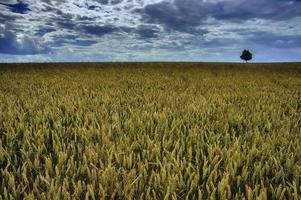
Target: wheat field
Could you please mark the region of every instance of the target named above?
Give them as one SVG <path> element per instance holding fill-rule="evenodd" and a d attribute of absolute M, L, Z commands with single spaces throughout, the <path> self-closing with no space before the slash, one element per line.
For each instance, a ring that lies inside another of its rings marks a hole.
<path fill-rule="evenodd" d="M 0 199 L 249 199 L 301 199 L 301 63 L 258 64 L 189 63 L 68 63 L 64 64 L 0 64 Z"/>

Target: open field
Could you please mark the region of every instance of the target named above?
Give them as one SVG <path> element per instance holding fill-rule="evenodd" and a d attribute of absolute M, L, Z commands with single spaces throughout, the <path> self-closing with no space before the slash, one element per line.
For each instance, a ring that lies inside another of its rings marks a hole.
<path fill-rule="evenodd" d="M 301 199 L 301 63 L 280 64 L 162 63 L 92 64 L 46 64 L 0 65 L 0 196 L 4 199 L 104 199 L 244 199 Z"/>

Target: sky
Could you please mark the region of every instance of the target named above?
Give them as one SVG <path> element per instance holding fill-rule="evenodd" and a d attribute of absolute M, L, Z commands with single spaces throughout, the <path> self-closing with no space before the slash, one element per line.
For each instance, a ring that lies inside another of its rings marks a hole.
<path fill-rule="evenodd" d="M 250 50 L 253 54 L 253 62 L 287 62 L 301 61 L 301 0 L 0 0 L 0 62 L 86 62 L 109 61 L 203 61 L 226 62 L 241 62 L 239 56 L 244 49 Z"/>

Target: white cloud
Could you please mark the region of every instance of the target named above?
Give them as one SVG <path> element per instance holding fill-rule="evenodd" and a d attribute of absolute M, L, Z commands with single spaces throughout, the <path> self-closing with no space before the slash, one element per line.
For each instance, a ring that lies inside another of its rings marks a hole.
<path fill-rule="evenodd" d="M 11 4 L 9 5 L 16 4 L 19 2 L 17 0 L 0 0 L 0 3 L 7 4 Z"/>
<path fill-rule="evenodd" d="M 24 59 L 50 59 L 65 55 L 71 56 L 85 55 L 86 59 L 92 58 L 115 59 L 134 58 L 139 59 L 146 58 L 151 60 L 157 58 L 175 59 L 176 55 L 180 59 L 191 58 L 199 56 L 204 58 L 220 54 L 232 53 L 237 49 L 242 48 L 242 43 L 251 37 L 257 32 L 264 32 L 279 36 L 301 35 L 300 25 L 301 15 L 289 20 L 274 20 L 267 17 L 257 18 L 244 16 L 244 20 L 232 20 L 231 12 L 241 5 L 241 1 L 227 0 L 189 0 L 185 1 L 173 0 L 110 0 L 105 4 L 98 0 L 25 0 L 21 1 L 28 4 L 30 11 L 25 14 L 13 13 L 5 6 L 0 6 L 1 11 L 4 16 L 12 20 L 0 25 L 0 38 L 4 36 L 2 29 L 16 34 L 16 41 L 18 49 L 27 49 L 31 47 L 38 49 L 52 49 L 48 56 L 24 57 Z M 168 2 L 177 7 L 174 16 L 169 16 L 168 10 L 154 10 L 153 17 L 160 11 L 160 20 L 146 20 L 141 13 L 149 5 L 161 6 L 160 2 Z M 211 9 L 216 12 L 214 5 L 222 4 L 227 16 L 227 20 L 223 20 L 210 14 Z M 170 30 L 163 23 L 169 23 L 177 25 L 188 25 L 186 30 Z M 93 27 L 112 27 L 112 31 L 97 34 L 97 28 L 93 34 Z M 281 38 L 275 44 L 281 46 L 281 44 L 292 45 L 293 40 L 286 41 Z M 86 26 L 92 26 L 92 34 L 85 30 Z M 16 4 L 16 0 L 4 1 L 8 4 Z M 142 26 L 147 29 L 141 32 L 137 31 Z M 210 9 L 206 10 L 205 4 L 210 4 Z M 198 23 L 190 23 L 189 20 L 196 20 Z M 155 32 L 149 34 L 147 28 Z M 193 13 L 187 13 L 190 9 Z M 185 15 L 189 15 L 188 21 Z M 264 0 L 265 4 L 269 0 Z M 191 8 L 191 4 L 196 7 Z"/>

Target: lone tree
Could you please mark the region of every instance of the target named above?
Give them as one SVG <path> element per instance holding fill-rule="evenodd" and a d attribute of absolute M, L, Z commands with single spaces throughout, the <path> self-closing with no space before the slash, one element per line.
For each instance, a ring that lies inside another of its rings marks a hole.
<path fill-rule="evenodd" d="M 252 54 L 249 50 L 245 50 L 241 53 L 243 54 L 240 56 L 241 59 L 246 61 L 247 62 L 250 60 L 252 60 Z"/>

